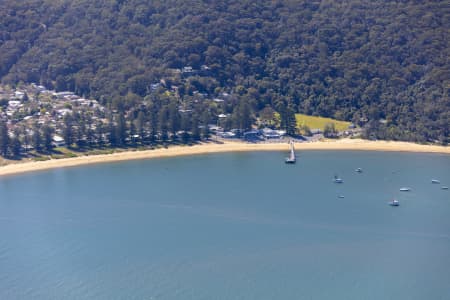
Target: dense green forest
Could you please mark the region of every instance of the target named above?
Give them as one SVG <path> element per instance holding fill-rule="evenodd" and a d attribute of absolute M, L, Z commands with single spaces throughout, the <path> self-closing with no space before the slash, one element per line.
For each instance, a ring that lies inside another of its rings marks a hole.
<path fill-rule="evenodd" d="M 177 86 L 178 100 L 191 99 L 196 91 L 216 98 L 224 92 L 239 96 L 226 107 L 226 112 L 248 114 L 250 120 L 259 117 L 270 107 L 279 112 L 298 112 L 350 121 L 365 126 L 368 138 L 450 143 L 450 6 L 448 1 L 328 0 L 321 1 L 303 0 L 226 0 L 222 1 L 202 0 L 99 0 L 26 0 L 22 1 L 4 0 L 0 2 L 0 76 L 3 83 L 36 82 L 57 90 L 70 90 L 87 97 L 94 97 L 103 104 L 119 110 L 139 106 L 142 101 L 151 101 L 151 85 L 162 80 L 166 87 Z M 194 72 L 178 72 L 189 65 Z"/>

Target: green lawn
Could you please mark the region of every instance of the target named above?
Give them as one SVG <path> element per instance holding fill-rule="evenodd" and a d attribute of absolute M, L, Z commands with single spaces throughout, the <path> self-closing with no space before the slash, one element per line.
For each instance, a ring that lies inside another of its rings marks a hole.
<path fill-rule="evenodd" d="M 350 122 L 340 121 L 334 119 L 314 116 L 310 116 L 302 114 L 296 114 L 296 117 L 297 125 L 299 128 L 304 125 L 308 126 L 311 129 L 319 129 L 324 130 L 325 125 L 328 123 L 334 123 L 335 127 L 338 131 L 342 131 L 346 130 L 351 123 Z"/>

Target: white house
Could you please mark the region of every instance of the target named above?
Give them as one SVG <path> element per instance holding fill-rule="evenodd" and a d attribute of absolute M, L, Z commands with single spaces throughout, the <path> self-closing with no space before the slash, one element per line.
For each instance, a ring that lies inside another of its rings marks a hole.
<path fill-rule="evenodd" d="M 8 102 L 8 106 L 13 109 L 15 109 L 19 107 L 21 103 L 20 101 L 15 100 L 11 100 L 9 101 Z"/>
<path fill-rule="evenodd" d="M 267 139 L 277 139 L 281 138 L 281 137 L 280 133 L 276 130 L 273 130 L 269 128 L 266 128 L 262 129 L 262 131 L 263 136 Z"/>
<path fill-rule="evenodd" d="M 16 99 L 20 99 L 22 100 L 25 94 L 24 92 L 19 91 L 15 91 L 14 95 Z"/>
<path fill-rule="evenodd" d="M 56 147 L 61 147 L 65 145 L 65 141 L 64 140 L 61 136 L 57 135 L 54 135 L 52 139 L 52 144 Z"/>

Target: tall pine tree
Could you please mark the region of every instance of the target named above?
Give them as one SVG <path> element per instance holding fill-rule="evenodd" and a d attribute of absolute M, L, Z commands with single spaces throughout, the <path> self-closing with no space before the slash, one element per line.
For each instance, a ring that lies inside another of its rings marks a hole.
<path fill-rule="evenodd" d="M 8 152 L 9 142 L 8 130 L 6 122 L 4 120 L 0 120 L 0 155 L 3 155 L 1 156 L 6 157 Z"/>

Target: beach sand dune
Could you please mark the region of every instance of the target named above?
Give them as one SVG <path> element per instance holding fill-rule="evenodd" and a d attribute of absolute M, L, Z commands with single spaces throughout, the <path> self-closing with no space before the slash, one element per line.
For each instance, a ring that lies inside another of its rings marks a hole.
<path fill-rule="evenodd" d="M 174 146 L 167 148 L 162 148 L 153 150 L 131 151 L 100 155 L 81 156 L 73 158 L 55 159 L 45 161 L 17 163 L 0 167 L 0 176 L 38 171 L 56 168 L 77 166 L 82 165 L 144 159 L 179 156 L 186 155 L 195 155 L 211 153 L 255 151 L 288 151 L 289 148 L 287 143 L 248 143 L 236 141 L 227 141 L 223 143 L 206 143 L 190 146 Z M 422 145 L 404 142 L 378 141 L 370 141 L 358 139 L 341 139 L 316 142 L 310 142 L 296 143 L 295 147 L 297 151 L 306 150 L 328 150 L 332 151 L 345 150 L 391 151 L 400 152 L 414 152 L 435 153 L 450 154 L 450 147 L 431 145 Z"/>

